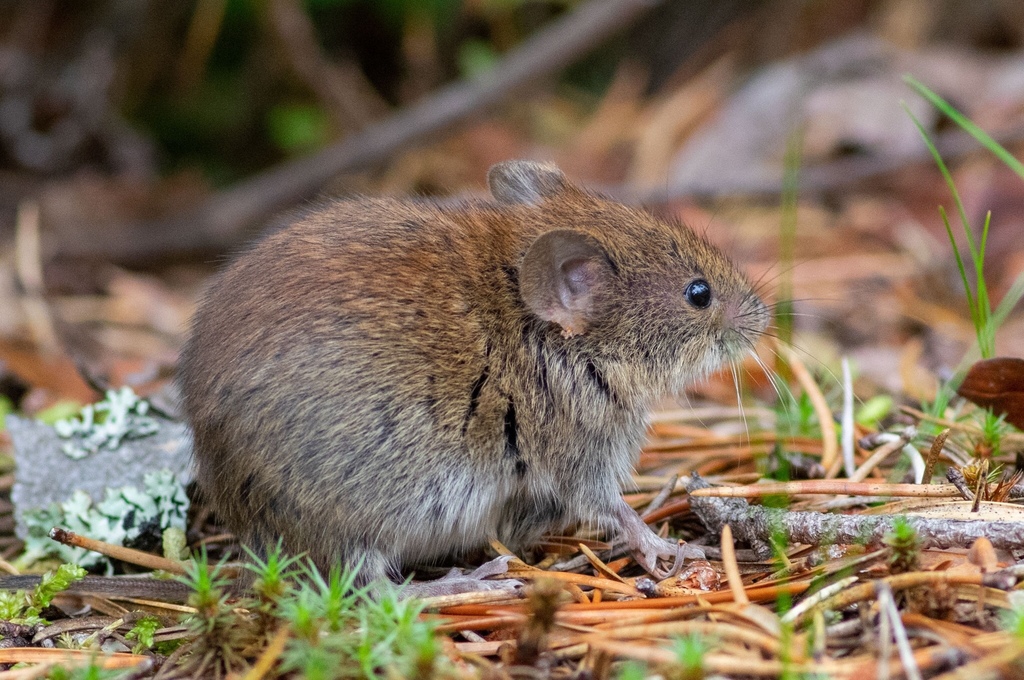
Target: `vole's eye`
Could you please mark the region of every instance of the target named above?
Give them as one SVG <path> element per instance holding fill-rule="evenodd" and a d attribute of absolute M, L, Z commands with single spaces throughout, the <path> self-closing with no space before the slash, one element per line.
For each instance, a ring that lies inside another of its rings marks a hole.
<path fill-rule="evenodd" d="M 698 279 L 689 284 L 685 291 L 685 295 L 688 302 L 695 307 L 699 309 L 704 309 L 710 305 L 712 296 L 710 286 L 706 280 Z"/>

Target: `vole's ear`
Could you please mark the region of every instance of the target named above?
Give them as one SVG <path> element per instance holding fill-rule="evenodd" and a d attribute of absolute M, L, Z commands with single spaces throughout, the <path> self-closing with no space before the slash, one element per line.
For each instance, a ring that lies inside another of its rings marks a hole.
<path fill-rule="evenodd" d="M 607 285 L 612 273 L 606 253 L 595 239 L 578 231 L 565 229 L 547 232 L 536 239 L 527 250 L 519 270 L 520 294 L 531 311 L 544 320 L 557 323 L 562 329 L 565 337 L 582 334 L 588 329 L 595 313 L 598 291 Z"/>
<path fill-rule="evenodd" d="M 553 164 L 519 160 L 500 162 L 492 166 L 488 172 L 487 178 L 490 191 L 496 200 L 506 203 L 533 204 L 560 193 L 567 187 L 568 181 L 564 174 Z"/>

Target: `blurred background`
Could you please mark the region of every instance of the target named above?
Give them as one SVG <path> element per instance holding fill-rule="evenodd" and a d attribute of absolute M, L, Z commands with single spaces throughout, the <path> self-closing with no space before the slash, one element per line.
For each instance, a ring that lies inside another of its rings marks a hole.
<path fill-rule="evenodd" d="M 1024 138 L 1024 5 L 1017 0 L 682 0 L 671 2 L 597 0 L 1 0 L 0 13 L 0 408 L 36 413 L 63 401 L 92 401 L 99 386 L 130 384 L 144 394 L 167 384 L 201 286 L 225 259 L 261 232 L 323 197 L 362 193 L 442 197 L 480 194 L 488 166 L 509 157 L 555 160 L 572 178 L 688 223 L 728 249 L 772 297 L 795 297 L 796 345 L 827 366 L 846 353 L 858 367 L 858 392 L 926 398 L 961 359 L 975 334 L 938 205 L 954 213 L 952 199 L 910 116 L 915 116 L 943 153 L 963 200 L 966 218 L 978 231 L 991 210 L 986 277 L 996 302 L 1024 269 L 1024 182 L 905 84 L 907 73 L 933 89 L 1020 157 Z M 1012 315 L 999 336 L 998 353 L 1024 356 L 1024 320 Z M 734 403 L 731 380 L 720 389 Z M 716 396 L 715 382 L 699 389 Z"/>

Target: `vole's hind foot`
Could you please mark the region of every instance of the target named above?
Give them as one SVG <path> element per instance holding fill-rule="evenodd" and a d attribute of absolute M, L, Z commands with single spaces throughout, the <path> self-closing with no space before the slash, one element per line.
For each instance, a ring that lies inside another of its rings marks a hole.
<path fill-rule="evenodd" d="M 638 537 L 635 545 L 628 545 L 632 555 L 639 565 L 653 577 L 660 580 L 674 576 L 680 572 L 686 560 L 704 559 L 705 555 L 702 549 L 681 542 L 659 537 L 651 531 Z M 668 567 L 663 569 L 658 566 L 659 557 L 668 560 Z"/>
<path fill-rule="evenodd" d="M 491 577 L 507 574 L 509 562 L 513 556 L 500 556 L 495 559 L 487 562 L 467 575 L 454 568 L 441 578 L 433 581 L 415 582 L 408 584 L 402 591 L 403 597 L 415 597 L 422 598 L 455 595 L 470 592 L 505 590 L 511 595 L 523 585 L 521 581 L 509 578 L 491 580 Z"/>
<path fill-rule="evenodd" d="M 673 576 L 679 572 L 687 559 L 702 559 L 706 556 L 700 548 L 658 536 L 626 502 L 622 501 L 613 509 L 613 518 L 619 529 L 618 537 L 625 545 L 638 564 L 651 575 L 659 580 Z M 667 570 L 658 566 L 659 558 L 670 561 Z"/>

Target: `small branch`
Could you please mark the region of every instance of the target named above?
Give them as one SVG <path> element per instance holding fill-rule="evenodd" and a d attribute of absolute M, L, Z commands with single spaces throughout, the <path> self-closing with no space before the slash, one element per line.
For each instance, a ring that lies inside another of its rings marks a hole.
<path fill-rule="evenodd" d="M 176 70 L 176 81 L 179 92 L 186 93 L 192 90 L 201 81 L 210 55 L 221 31 L 228 4 L 227 0 L 199 0 L 193 13 L 186 35 Z"/>
<path fill-rule="evenodd" d="M 896 484 L 852 482 L 841 480 L 809 480 L 799 482 L 767 483 L 733 487 L 713 487 L 697 489 L 690 492 L 691 497 L 746 498 L 757 498 L 781 495 L 793 496 L 797 495 L 830 494 L 877 497 L 911 497 L 942 498 L 957 497 L 961 494 L 955 485 Z"/>
<path fill-rule="evenodd" d="M 902 591 L 910 588 L 943 585 L 980 585 L 1006 590 L 1014 586 L 1014 578 L 1003 573 L 985 574 L 974 571 L 942 570 L 944 571 L 912 572 L 894 575 L 881 579 L 862 582 L 845 589 L 819 603 L 819 609 L 838 611 L 857 603 L 877 599 L 880 588 L 886 587 L 894 591 Z M 806 618 L 806 614 L 795 618 L 794 622 L 797 626 Z"/>
<path fill-rule="evenodd" d="M 783 355 L 793 374 L 800 383 L 811 402 L 818 417 L 819 423 L 821 429 L 823 450 L 821 464 L 829 472 L 838 460 L 839 449 L 837 440 L 835 423 L 831 411 L 823 394 L 806 367 L 792 349 L 780 343 L 775 343 L 776 349 Z"/>
<path fill-rule="evenodd" d="M 904 448 L 913 438 L 916 434 L 916 429 L 912 427 L 908 427 L 894 439 L 878 447 L 872 454 L 854 473 L 850 478 L 850 482 L 861 482 L 880 464 L 891 455 Z"/>
<path fill-rule="evenodd" d="M 15 238 L 15 265 L 17 278 L 23 292 L 21 300 L 29 330 L 36 344 L 47 354 L 54 355 L 60 347 L 51 310 L 46 300 L 40 244 L 40 212 L 38 204 L 33 201 L 25 201 L 18 207 Z"/>
<path fill-rule="evenodd" d="M 729 587 L 733 595 L 734 601 L 738 604 L 744 605 L 749 604 L 749 600 L 744 589 L 742 579 L 736 558 L 731 527 L 727 524 L 721 528 L 721 540 L 722 560 Z"/>
<path fill-rule="evenodd" d="M 115 545 L 84 536 L 55 526 L 50 532 L 50 538 L 65 545 L 91 550 L 118 560 L 150 569 L 159 569 L 173 574 L 184 575 L 186 571 L 184 564 L 173 560 L 130 548 Z"/>
<path fill-rule="evenodd" d="M 899 155 L 843 158 L 817 166 L 801 168 L 799 191 L 802 196 L 830 192 L 903 169 L 909 165 L 930 160 L 929 151 L 923 147 L 915 152 Z M 629 187 L 608 188 L 604 192 L 626 202 L 663 205 L 683 197 L 713 199 L 725 197 L 750 196 L 776 197 L 783 192 L 782 179 L 766 179 L 759 181 L 741 181 L 712 188 L 683 185 L 644 191 Z M 983 147 L 969 134 L 958 129 L 937 135 L 936 146 L 946 161 L 978 152 Z M 1004 147 L 1024 141 L 1024 126 L 1017 125 L 993 134 L 993 138 Z"/>
<path fill-rule="evenodd" d="M 825 543 L 846 544 L 878 544 L 892 530 L 896 515 L 837 515 L 813 512 L 796 512 L 749 505 L 741 499 L 721 499 L 691 496 L 691 507 L 710 532 L 717 533 L 727 524 L 731 526 L 736 536 L 747 541 L 756 549 L 767 553 L 768 542 L 773 535 L 781 531 L 791 543 L 818 545 Z M 917 532 L 924 548 L 968 548 L 979 537 L 987 537 L 995 548 L 1015 549 L 1024 544 L 1024 522 L 935 519 L 902 515 L 903 519 Z M 708 483 L 694 473 L 687 487 L 687 491 L 708 488 Z"/>

